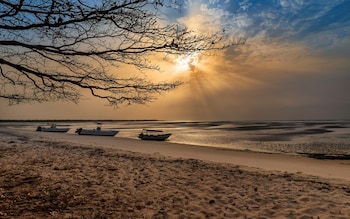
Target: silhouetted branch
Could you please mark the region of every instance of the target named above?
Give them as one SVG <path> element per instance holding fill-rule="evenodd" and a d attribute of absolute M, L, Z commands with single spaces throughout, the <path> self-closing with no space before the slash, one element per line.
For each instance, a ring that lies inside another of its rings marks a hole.
<path fill-rule="evenodd" d="M 179 80 L 174 82 L 154 83 L 143 78 L 129 77 L 116 72 L 110 73 L 105 69 L 109 66 L 118 66 L 122 64 L 132 65 L 140 69 L 158 69 L 158 67 L 150 62 L 148 57 L 155 53 L 180 54 L 212 50 L 225 48 L 242 42 L 225 42 L 223 32 L 208 34 L 196 34 L 180 24 L 165 24 L 160 21 L 162 14 L 159 10 L 164 7 L 178 8 L 180 6 L 173 0 L 105 0 L 100 1 L 78 0 L 55 0 L 43 1 L 5 0 L 0 2 L 0 75 L 2 88 L 0 92 L 0 98 L 8 99 L 11 104 L 23 102 L 58 100 L 66 100 L 76 102 L 81 98 L 81 92 L 86 89 L 95 97 L 106 99 L 109 104 L 116 106 L 123 103 L 145 103 L 152 100 L 160 93 L 171 90 L 182 84 Z"/>

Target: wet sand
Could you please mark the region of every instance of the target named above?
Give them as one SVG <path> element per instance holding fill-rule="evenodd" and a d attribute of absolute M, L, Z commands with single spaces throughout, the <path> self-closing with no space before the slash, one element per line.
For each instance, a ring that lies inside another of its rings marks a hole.
<path fill-rule="evenodd" d="M 77 136 L 68 134 L 44 133 L 0 129 L 0 218 L 319 218 L 350 218 L 350 165 L 344 161 L 326 161 L 300 157 L 219 150 L 158 142 L 147 142 L 129 139 Z M 328 166 L 331 172 L 323 171 Z"/>

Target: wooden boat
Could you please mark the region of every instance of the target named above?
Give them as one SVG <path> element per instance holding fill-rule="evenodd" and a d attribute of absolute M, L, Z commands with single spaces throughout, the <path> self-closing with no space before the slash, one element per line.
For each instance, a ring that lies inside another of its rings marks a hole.
<path fill-rule="evenodd" d="M 57 129 L 56 124 L 51 124 L 51 126 L 49 127 L 44 127 L 38 126 L 36 130 L 36 131 L 49 132 L 58 132 L 62 133 L 66 132 L 70 130 L 70 128 L 58 128 Z"/>
<path fill-rule="evenodd" d="M 105 136 L 115 136 L 115 135 L 120 132 L 117 130 L 102 130 L 100 126 L 99 126 L 95 129 L 87 129 L 79 128 L 75 131 L 80 135 L 88 135 Z"/>
<path fill-rule="evenodd" d="M 141 133 L 140 133 L 138 137 L 143 140 L 148 140 L 163 141 L 169 138 L 172 135 L 169 133 L 165 133 L 161 130 L 151 130 L 143 129 Z"/>

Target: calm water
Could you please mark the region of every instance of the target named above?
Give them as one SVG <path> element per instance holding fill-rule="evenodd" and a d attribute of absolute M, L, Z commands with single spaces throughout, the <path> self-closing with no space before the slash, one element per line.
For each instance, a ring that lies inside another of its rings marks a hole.
<path fill-rule="evenodd" d="M 121 137 L 137 139 L 137 136 L 143 128 L 152 129 L 161 129 L 173 134 L 168 140 L 170 142 L 213 147 L 219 147 L 231 149 L 247 150 L 280 153 L 311 153 L 337 155 L 350 155 L 350 120 L 338 121 L 260 121 L 256 122 L 252 121 L 245 121 L 241 122 L 237 121 L 137 121 L 102 121 L 102 129 L 116 129 L 121 131 L 116 137 Z M 68 134 L 74 135 L 75 128 L 95 128 L 97 123 L 90 121 L 55 121 L 59 127 L 70 127 Z M 0 122 L 0 126 L 9 126 L 16 128 L 35 131 L 37 126 L 46 126 L 50 124 L 42 121 L 34 121 L 30 122 Z"/>

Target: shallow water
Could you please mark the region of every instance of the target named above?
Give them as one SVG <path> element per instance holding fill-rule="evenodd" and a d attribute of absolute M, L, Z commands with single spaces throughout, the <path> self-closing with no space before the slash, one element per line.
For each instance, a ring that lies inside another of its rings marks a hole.
<path fill-rule="evenodd" d="M 120 131 L 116 137 L 120 137 L 137 139 L 138 135 L 143 128 L 150 129 L 160 129 L 173 134 L 168 140 L 169 142 L 212 147 L 220 147 L 229 149 L 248 150 L 264 152 L 283 153 L 296 153 L 338 155 L 345 155 L 350 156 L 350 120 L 338 120 L 332 121 L 328 120 L 326 121 L 102 121 L 102 129 L 116 129 Z M 28 121 L 6 122 L 2 121 L 0 126 L 7 126 L 20 129 L 35 131 L 37 126 L 48 126 L 51 122 L 41 121 Z M 55 121 L 58 127 L 67 127 L 71 128 L 68 134 L 75 134 L 75 130 L 80 127 L 90 129 L 97 127 L 95 121 Z"/>

